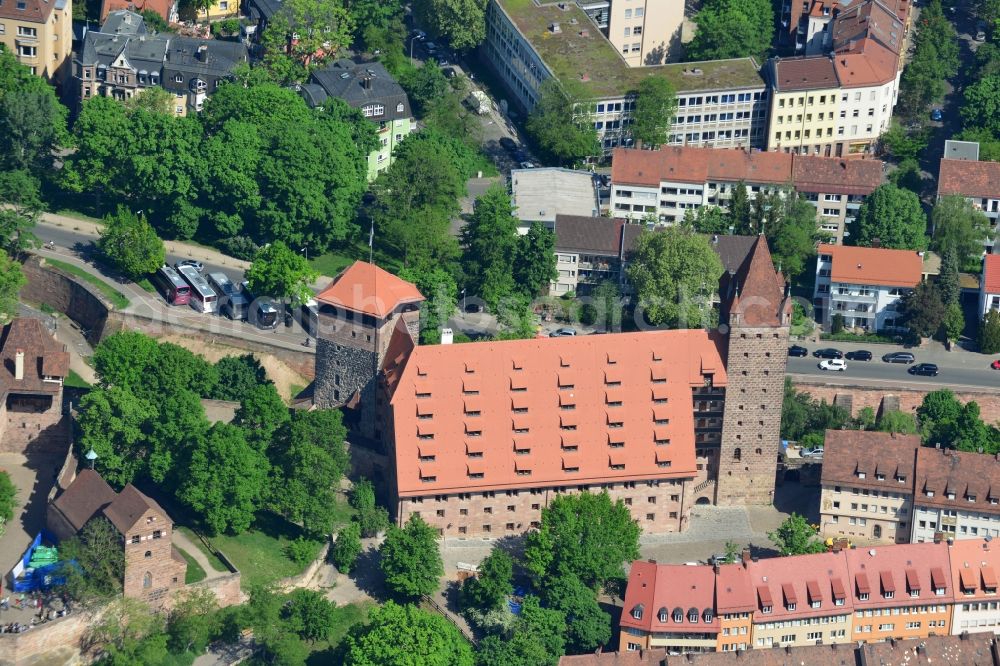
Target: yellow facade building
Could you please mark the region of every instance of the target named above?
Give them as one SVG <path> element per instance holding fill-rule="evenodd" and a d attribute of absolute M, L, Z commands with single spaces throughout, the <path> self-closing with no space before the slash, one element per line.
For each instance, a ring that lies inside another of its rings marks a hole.
<path fill-rule="evenodd" d="M 44 77 L 57 85 L 62 82 L 72 48 L 72 0 L 1 0 L 0 5 L 0 44 L 35 74 Z"/>

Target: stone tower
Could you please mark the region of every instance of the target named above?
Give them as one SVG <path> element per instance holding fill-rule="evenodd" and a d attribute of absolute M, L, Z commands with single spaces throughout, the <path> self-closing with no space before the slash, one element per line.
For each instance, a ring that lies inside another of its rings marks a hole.
<path fill-rule="evenodd" d="M 780 435 L 780 427 L 792 303 L 782 276 L 774 268 L 765 238 L 759 235 L 739 270 L 723 277 L 721 286 L 722 302 L 722 322 L 728 326 L 727 383 L 716 495 L 716 505 L 770 504 L 773 500 Z"/>
<path fill-rule="evenodd" d="M 355 427 L 362 436 L 377 440 L 382 436 L 376 420 L 377 380 L 394 334 L 405 331 L 415 344 L 419 334 L 419 305 L 424 299 L 415 286 L 372 264 L 360 261 L 345 269 L 332 284 L 315 297 L 319 304 L 313 401 L 318 407 L 327 408 L 344 406 L 353 411 Z"/>

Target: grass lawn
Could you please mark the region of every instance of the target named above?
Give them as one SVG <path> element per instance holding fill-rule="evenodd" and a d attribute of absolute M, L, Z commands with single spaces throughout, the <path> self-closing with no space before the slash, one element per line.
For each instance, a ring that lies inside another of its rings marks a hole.
<path fill-rule="evenodd" d="M 53 211 L 55 214 L 88 222 L 99 224 L 103 224 L 103 219 L 91 216 L 76 210 L 66 208 L 62 208 Z"/>
<path fill-rule="evenodd" d="M 99 291 L 113 304 L 116 309 L 126 309 L 129 305 L 129 301 L 124 295 L 102 279 L 73 264 L 48 258 L 44 258 L 46 263 L 60 269 L 85 281 L 93 286 Z"/>
<path fill-rule="evenodd" d="M 205 571 L 197 561 L 183 549 L 178 548 L 178 550 L 186 562 L 187 566 L 185 580 L 185 584 L 190 584 L 198 582 L 205 579 L 207 575 Z"/>
<path fill-rule="evenodd" d="M 355 245 L 341 248 L 310 258 L 311 267 L 321 274 L 333 277 L 357 260 L 367 261 L 369 257 L 369 250 L 366 237 L 363 241 Z M 376 234 L 374 260 L 375 264 L 393 273 L 397 273 L 401 269 L 402 265 L 398 257 L 386 253 L 379 248 L 379 239 Z"/>
<path fill-rule="evenodd" d="M 290 392 L 292 399 L 296 398 L 305 388 L 305 386 L 296 384 L 290 384 Z"/>
<path fill-rule="evenodd" d="M 185 526 L 176 527 L 187 536 L 207 558 L 211 566 L 215 571 L 222 572 L 227 572 L 228 568 L 203 544 L 198 536 L 189 528 Z"/>
<path fill-rule="evenodd" d="M 335 610 L 332 628 L 326 640 L 318 641 L 310 647 L 312 652 L 306 662 L 308 666 L 322 666 L 332 663 L 332 659 L 336 656 L 337 649 L 349 630 L 355 625 L 366 621 L 371 610 L 375 605 L 372 601 L 354 603 L 343 606 L 338 606 Z"/>
<path fill-rule="evenodd" d="M 152 293 L 156 293 L 156 288 L 151 282 L 148 278 L 144 278 L 135 283 L 139 286 L 139 287 L 148 292 Z"/>
<path fill-rule="evenodd" d="M 93 386 L 86 381 L 77 373 L 74 370 L 70 369 L 68 375 L 64 381 L 64 386 L 72 388 L 76 388 L 89 389 Z"/>

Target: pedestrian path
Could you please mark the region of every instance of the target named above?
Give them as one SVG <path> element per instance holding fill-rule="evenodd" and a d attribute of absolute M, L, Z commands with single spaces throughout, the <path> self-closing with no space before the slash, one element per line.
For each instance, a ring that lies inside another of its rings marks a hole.
<path fill-rule="evenodd" d="M 208 558 L 194 542 L 183 532 L 175 529 L 172 533 L 172 544 L 181 549 L 195 560 L 204 570 L 206 574 L 206 580 L 209 580 L 229 575 L 228 571 L 218 571 L 213 567 Z"/>

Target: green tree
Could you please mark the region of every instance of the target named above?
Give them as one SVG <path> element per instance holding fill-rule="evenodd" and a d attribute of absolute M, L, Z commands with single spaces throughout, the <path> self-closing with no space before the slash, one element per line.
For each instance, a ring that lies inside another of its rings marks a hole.
<path fill-rule="evenodd" d="M 900 100 L 899 107 L 908 117 L 920 117 L 929 104 L 942 98 L 946 90 L 946 80 L 957 73 L 959 65 L 959 50 L 955 29 L 943 12 L 940 0 L 933 0 L 922 7 L 919 22 L 915 25 L 914 52 L 903 74 L 900 86 Z"/>
<path fill-rule="evenodd" d="M 526 122 L 526 129 L 540 148 L 553 161 L 562 164 L 571 164 L 579 162 L 590 156 L 601 154 L 593 121 L 593 105 L 583 87 L 570 81 L 559 82 L 553 77 L 540 84 L 539 97 Z"/>
<path fill-rule="evenodd" d="M 336 517 L 338 500 L 336 491 L 349 463 L 344 441 L 347 433 L 340 410 L 295 411 L 286 425 L 278 434 L 268 452 L 273 464 L 269 504 L 272 509 L 292 522 L 301 524 L 306 532 L 317 536 L 329 533 Z"/>
<path fill-rule="evenodd" d="M 859 430 L 872 430 L 876 424 L 876 414 L 873 408 L 869 406 L 866 406 L 859 411 L 855 421 Z"/>
<path fill-rule="evenodd" d="M 937 279 L 937 284 L 943 303 L 947 305 L 955 304 L 959 302 L 960 292 L 960 279 L 958 262 L 954 251 L 949 249 L 943 252 L 941 256 L 941 266 L 939 275 Z"/>
<path fill-rule="evenodd" d="M 957 341 L 965 329 L 965 321 L 962 307 L 956 302 L 946 306 L 944 318 L 942 324 L 942 331 L 946 340 Z"/>
<path fill-rule="evenodd" d="M 5 324 L 14 318 L 18 310 L 18 295 L 22 286 L 27 282 L 23 274 L 20 264 L 3 253 L 0 253 L 0 324 Z"/>
<path fill-rule="evenodd" d="M 995 136 L 1000 135 L 1000 72 L 983 77 L 965 89 L 964 100 L 961 109 L 961 114 L 965 125 L 986 129 Z"/>
<path fill-rule="evenodd" d="M 531 226 L 527 234 L 517 237 L 517 245 L 513 265 L 514 279 L 521 293 L 531 299 L 547 291 L 551 281 L 555 280 L 558 275 L 556 268 L 555 233 L 536 220 Z"/>
<path fill-rule="evenodd" d="M 607 644 L 611 638 L 611 617 L 599 606 L 593 590 L 582 583 L 578 577 L 572 574 L 567 574 L 545 581 L 545 598 L 547 605 L 564 613 L 566 620 L 566 647 L 569 652 L 579 654 L 593 652 L 597 647 Z"/>
<path fill-rule="evenodd" d="M 268 379 L 265 369 L 251 353 L 239 356 L 225 356 L 216 363 L 216 371 L 219 379 L 211 395 L 213 399 L 236 401 L 242 401 L 252 390 L 256 385 L 273 383 Z"/>
<path fill-rule="evenodd" d="M 926 218 L 921 208 L 919 198 L 913 192 L 901 189 L 891 184 L 883 184 L 874 190 L 863 203 L 856 218 L 851 224 L 850 238 L 855 245 L 872 246 L 875 241 L 879 241 L 881 247 L 899 249 L 920 250 L 926 246 Z"/>
<path fill-rule="evenodd" d="M 941 444 L 949 446 L 954 437 L 954 432 L 963 408 L 962 404 L 948 388 L 926 393 L 916 412 L 920 424 L 922 437 L 924 445 L 934 445 Z"/>
<path fill-rule="evenodd" d="M 676 91 L 673 86 L 666 78 L 658 76 L 644 77 L 639 84 L 633 112 L 631 130 L 633 138 L 637 145 L 655 148 L 666 142 L 677 107 Z"/>
<path fill-rule="evenodd" d="M 122 487 L 147 471 L 147 459 L 152 455 L 155 448 L 147 436 L 150 421 L 156 417 L 156 409 L 143 400 L 138 398 L 127 388 L 115 386 L 108 388 L 100 388 L 90 391 L 80 401 L 77 422 L 79 430 L 79 454 L 92 450 L 98 455 L 95 467 L 110 484 L 117 487 Z"/>
<path fill-rule="evenodd" d="M 780 555 L 785 556 L 824 552 L 825 547 L 822 541 L 816 540 L 816 531 L 803 516 L 793 512 L 776 530 L 768 534 L 768 538 L 778 547 Z"/>
<path fill-rule="evenodd" d="M 216 613 L 218 606 L 215 595 L 208 589 L 190 588 L 184 591 L 183 595 L 169 612 L 166 629 L 169 649 L 175 653 L 191 652 L 199 654 L 205 651 L 212 637 L 218 630 L 218 620 Z"/>
<path fill-rule="evenodd" d="M 6 164 L 9 168 L 30 170 L 38 175 L 53 167 L 54 151 L 70 143 L 67 131 L 67 110 L 58 100 L 53 89 L 39 79 L 41 85 L 24 82 L 9 89 L 0 88 L 0 164 Z M 9 63 L 0 63 L 0 68 L 8 67 Z"/>
<path fill-rule="evenodd" d="M 940 292 L 934 283 L 922 282 L 903 297 L 898 308 L 901 319 L 911 332 L 922 337 L 929 337 L 934 335 L 938 332 L 947 313 L 946 307 L 942 301 Z"/>
<path fill-rule="evenodd" d="M 472 216 L 462 231 L 462 243 L 464 247 L 463 266 L 471 292 L 483 299 L 491 310 L 495 310 L 502 299 L 513 293 L 516 288 L 514 265 L 517 258 L 520 242 L 517 232 L 517 220 L 514 215 L 510 196 L 502 185 L 493 185 L 476 200 Z"/>
<path fill-rule="evenodd" d="M 308 71 L 337 56 L 340 51 L 350 45 L 354 27 L 351 16 L 341 0 L 285 0 L 268 22 L 268 28 L 261 39 L 265 56 L 264 61 L 277 80 L 290 83 L 301 80 Z"/>
<path fill-rule="evenodd" d="M 536 336 L 538 323 L 537 318 L 533 311 L 531 300 L 522 294 L 514 294 L 502 298 L 496 308 L 496 313 L 499 331 L 495 338 L 501 340 L 529 339 Z"/>
<path fill-rule="evenodd" d="M 43 207 L 40 196 L 40 182 L 25 169 L 8 171 L 0 171 L 0 247 L 12 257 L 16 257 L 26 250 L 37 245 L 37 239 L 32 232 L 40 217 Z"/>
<path fill-rule="evenodd" d="M 978 339 L 981 353 L 988 354 L 993 354 L 1000 353 L 1000 313 L 996 310 L 990 309 L 984 316 L 980 324 Z"/>
<path fill-rule="evenodd" d="M 554 665 L 565 651 L 566 616 L 562 611 L 543 607 L 540 602 L 539 598 L 533 595 L 526 595 L 522 601 L 521 624 L 516 633 L 526 633 L 535 637 L 539 641 L 548 657 L 546 661 L 537 663 L 546 663 Z"/>
<path fill-rule="evenodd" d="M 685 212 L 684 225 L 699 233 L 706 234 L 724 234 L 728 232 L 729 222 L 726 211 L 719 207 L 710 205 L 700 207 L 695 211 L 689 208 Z"/>
<path fill-rule="evenodd" d="M 326 638 L 335 623 L 336 617 L 336 607 L 335 603 L 326 599 L 323 592 L 316 590 L 299 588 L 293 591 L 290 596 L 290 600 L 285 611 L 287 620 L 295 632 L 302 638 L 312 643 Z"/>
<path fill-rule="evenodd" d="M 178 492 L 178 497 L 201 516 L 206 526 L 216 535 L 225 532 L 240 534 L 249 528 L 261 503 L 267 482 L 268 460 L 249 444 L 240 428 L 224 423 L 216 423 L 190 453 L 185 469 L 184 480 Z"/>
<path fill-rule="evenodd" d="M 639 558 L 638 543 L 640 529 L 621 500 L 613 503 L 606 491 L 599 494 L 558 495 L 543 511 L 540 529 L 527 534 L 524 556 L 524 565 L 540 581 L 555 575 L 573 574 L 589 587 L 595 590 L 610 580 L 622 578 L 624 563 Z"/>
<path fill-rule="evenodd" d="M 142 109 L 146 111 L 154 113 L 169 114 L 173 114 L 176 101 L 175 96 L 162 87 L 152 87 L 143 90 L 141 94 L 134 95 L 125 101 L 126 108 L 132 110 Z"/>
<path fill-rule="evenodd" d="M 18 490 L 11 480 L 10 475 L 6 471 L 0 470 L 0 535 L 3 531 L 2 524 L 11 521 L 14 516 L 14 510 L 17 505 L 17 496 Z"/>
<path fill-rule="evenodd" d="M 466 579 L 462 587 L 462 596 L 463 606 L 471 606 L 483 610 L 490 610 L 500 607 L 513 592 L 513 558 L 505 551 L 495 547 L 486 558 L 480 563 L 478 576 Z"/>
<path fill-rule="evenodd" d="M 360 527 L 357 522 L 352 522 L 341 529 L 331 550 L 331 560 L 338 570 L 349 575 L 353 570 L 362 551 Z"/>
<path fill-rule="evenodd" d="M 404 268 L 398 275 L 403 279 L 413 283 L 426 298 L 421 305 L 421 322 L 420 340 L 421 344 L 439 344 L 441 329 L 447 325 L 448 320 L 456 310 L 458 295 L 458 287 L 453 276 L 443 267 L 437 266 L 429 269 Z"/>
<path fill-rule="evenodd" d="M 356 482 L 348 500 L 355 511 L 355 518 L 359 525 L 362 537 L 368 538 L 373 537 L 387 528 L 390 524 L 387 510 L 376 503 L 376 498 L 373 484 L 368 480 L 363 478 Z"/>
<path fill-rule="evenodd" d="M 899 433 L 906 434 L 916 434 L 918 430 L 915 418 L 912 414 L 907 413 L 896 410 L 892 410 L 883 413 L 878 420 L 876 429 L 881 432 Z"/>
<path fill-rule="evenodd" d="M 805 270 L 808 261 L 815 254 L 816 238 L 816 211 L 814 206 L 806 200 L 793 193 L 781 203 L 782 213 L 773 224 L 768 225 L 764 230 L 766 234 L 773 261 L 788 278 L 793 280 Z"/>
<path fill-rule="evenodd" d="M 381 560 L 380 565 L 387 585 L 391 591 L 400 597 L 414 599 L 433 593 L 439 587 L 439 579 L 444 573 L 441 556 L 438 548 L 436 531 L 417 515 L 412 515 L 402 529 L 390 525 L 385 540 L 380 548 Z"/>
<path fill-rule="evenodd" d="M 59 556 L 61 560 L 68 561 L 75 560 L 79 566 L 79 570 L 73 567 L 66 567 L 68 591 L 75 599 L 108 598 L 121 593 L 124 577 L 125 559 L 118 531 L 108 519 L 102 516 L 97 516 L 88 521 L 78 533 L 60 543 Z"/>
<path fill-rule="evenodd" d="M 302 303 L 312 296 L 311 284 L 318 277 L 318 273 L 312 269 L 302 253 L 293 251 L 281 241 L 276 241 L 258 251 L 252 266 L 245 272 L 250 291 L 257 295 L 288 299 L 294 304 Z"/>
<path fill-rule="evenodd" d="M 687 59 L 693 61 L 755 56 L 760 60 L 769 50 L 773 36 L 775 23 L 772 4 L 764 0 L 752 0 L 745 2 L 734 0 L 710 0 L 704 3 L 695 17 L 697 28 L 694 39 L 686 46 Z"/>
<path fill-rule="evenodd" d="M 963 266 L 982 255 L 984 241 L 989 234 L 989 220 L 982 212 L 975 209 L 963 196 L 946 196 L 939 200 L 932 209 L 931 220 L 933 231 L 932 248 L 942 254 L 949 251 L 955 253 L 959 266 Z"/>
<path fill-rule="evenodd" d="M 885 149 L 899 161 L 909 160 L 918 158 L 928 143 L 928 133 L 922 129 L 915 132 L 909 132 L 903 123 L 894 120 L 887 131 L 882 135 L 880 139 Z"/>
<path fill-rule="evenodd" d="M 722 263 L 708 239 L 680 226 L 674 226 L 660 232 L 645 232 L 638 237 L 632 261 L 627 270 L 629 279 L 634 286 L 646 318 L 652 325 L 665 325 L 675 328 L 710 325 L 714 316 L 711 299 L 723 270 Z"/>
<path fill-rule="evenodd" d="M 437 101 L 450 93 L 448 81 L 441 69 L 434 60 L 428 60 L 423 67 L 408 68 L 399 78 L 399 82 L 406 92 L 415 114 L 421 117 L 425 115 Z"/>
<path fill-rule="evenodd" d="M 743 550 L 740 545 L 732 541 L 727 541 L 725 544 L 725 562 L 731 564 L 737 562 Z"/>
<path fill-rule="evenodd" d="M 426 26 L 433 37 L 445 39 L 453 48 L 464 51 L 473 49 L 483 42 L 486 35 L 485 16 L 486 4 L 485 0 L 417 0 L 412 6 L 421 26 Z"/>
<path fill-rule="evenodd" d="M 544 666 L 555 666 L 558 660 L 547 653 L 544 645 L 537 636 L 522 630 L 516 632 L 508 639 L 493 635 L 489 635 L 479 643 L 476 655 L 476 666 L 521 666 L 525 664 Z"/>
<path fill-rule="evenodd" d="M 733 228 L 735 234 L 744 235 L 752 235 L 760 232 L 751 228 L 751 204 L 744 181 L 740 181 L 733 187 L 733 191 L 728 205 L 727 216 L 728 226 Z"/>
<path fill-rule="evenodd" d="M 98 247 L 105 258 L 129 278 L 136 279 L 154 272 L 165 263 L 165 248 L 163 242 L 143 216 L 138 215 L 119 205 L 116 214 L 104 217 L 105 226 L 100 232 Z"/>
<path fill-rule="evenodd" d="M 245 431 L 248 442 L 259 451 L 264 452 L 272 442 L 276 432 L 286 424 L 290 419 L 288 407 L 284 403 L 273 384 L 263 384 L 255 387 L 242 399 L 240 407 L 237 411 L 233 422 Z"/>

